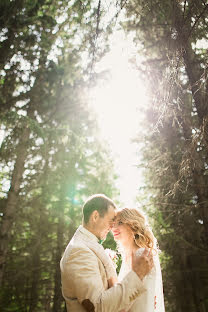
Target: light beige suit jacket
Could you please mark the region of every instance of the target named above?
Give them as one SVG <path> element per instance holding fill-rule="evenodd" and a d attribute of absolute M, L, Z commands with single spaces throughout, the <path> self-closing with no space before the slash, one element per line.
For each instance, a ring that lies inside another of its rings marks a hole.
<path fill-rule="evenodd" d="M 82 226 L 80 226 L 69 243 L 64 253 L 60 263 L 62 284 L 62 292 L 65 299 L 68 312 L 82 312 L 86 311 L 82 304 L 84 300 L 89 299 L 92 304 L 92 309 L 87 311 L 104 312 L 116 312 L 128 307 L 131 302 L 146 290 L 142 282 L 134 271 L 130 271 L 124 279 L 113 287 L 108 289 L 108 282 L 107 280 L 111 274 L 110 269 L 104 262 L 106 256 L 103 247 L 98 243 L 98 239 L 90 232 Z"/>

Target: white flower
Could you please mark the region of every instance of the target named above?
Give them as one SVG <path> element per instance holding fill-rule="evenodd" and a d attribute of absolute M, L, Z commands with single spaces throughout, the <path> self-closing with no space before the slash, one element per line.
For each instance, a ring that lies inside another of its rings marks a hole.
<path fill-rule="evenodd" d="M 108 248 L 106 249 L 105 250 L 106 254 L 110 257 L 113 262 L 113 263 L 117 268 L 117 254 L 115 250 L 112 250 Z"/>

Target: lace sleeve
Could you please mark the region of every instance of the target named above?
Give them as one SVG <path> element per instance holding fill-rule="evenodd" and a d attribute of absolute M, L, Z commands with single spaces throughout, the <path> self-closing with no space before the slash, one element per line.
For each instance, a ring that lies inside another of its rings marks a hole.
<path fill-rule="evenodd" d="M 154 262 L 154 266 L 150 272 L 150 273 L 145 276 L 143 280 L 144 283 L 147 290 L 147 293 L 145 294 L 146 298 L 141 298 L 140 303 L 138 299 L 138 305 L 144 306 L 144 311 L 147 312 L 165 312 L 164 301 L 163 290 L 162 277 L 158 251 L 153 257 Z M 136 252 L 137 256 L 139 256 L 143 253 L 144 249 L 145 248 L 141 248 Z"/>

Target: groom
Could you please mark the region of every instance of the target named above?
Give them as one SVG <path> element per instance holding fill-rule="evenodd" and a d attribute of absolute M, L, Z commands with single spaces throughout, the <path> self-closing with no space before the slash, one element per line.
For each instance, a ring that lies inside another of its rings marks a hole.
<path fill-rule="evenodd" d="M 114 202 L 104 195 L 97 194 L 90 197 L 85 203 L 83 207 L 83 225 L 79 226 L 73 237 L 69 243 L 64 253 L 60 263 L 62 284 L 62 292 L 65 299 L 68 312 L 79 312 L 83 311 L 96 312 L 100 311 L 115 312 L 124 309 L 138 296 L 146 290 L 143 285 L 142 281 L 144 277 L 151 269 L 153 265 L 152 255 L 145 250 L 142 256 L 138 257 L 133 257 L 132 265 L 132 269 L 120 283 L 113 285 L 116 278 L 116 273 L 111 261 L 104 251 L 103 246 L 99 244 L 100 240 L 104 240 L 111 229 L 115 218 L 116 208 Z"/>

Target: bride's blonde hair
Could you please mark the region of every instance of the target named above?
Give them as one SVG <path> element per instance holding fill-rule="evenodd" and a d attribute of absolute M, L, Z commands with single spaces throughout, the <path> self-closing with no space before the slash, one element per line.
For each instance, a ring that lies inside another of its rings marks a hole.
<path fill-rule="evenodd" d="M 134 240 L 137 246 L 140 247 L 148 248 L 152 249 L 157 250 L 156 241 L 156 240 L 151 230 L 151 229 L 147 223 L 145 217 L 141 212 L 134 208 L 124 208 L 118 212 L 116 218 L 124 224 L 127 224 L 131 229 L 134 235 Z"/>

